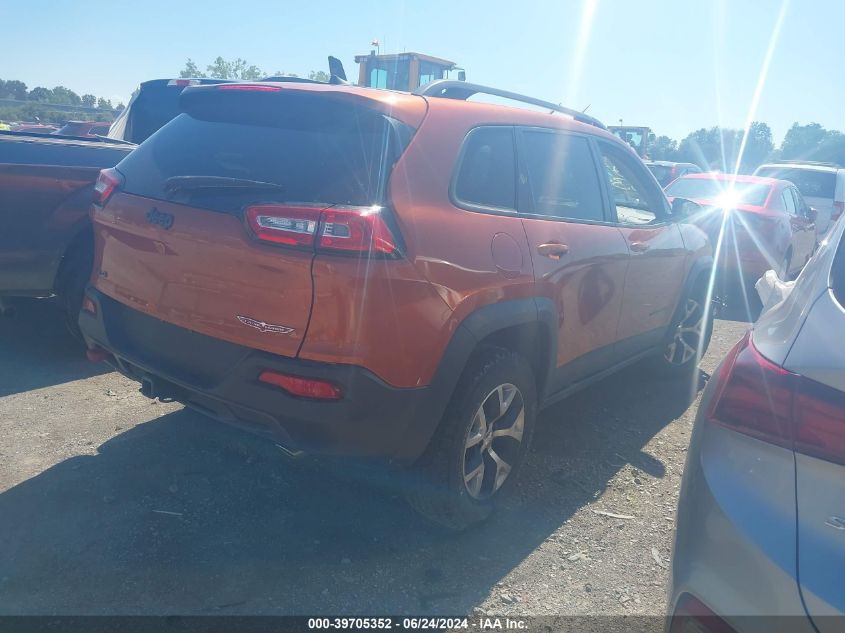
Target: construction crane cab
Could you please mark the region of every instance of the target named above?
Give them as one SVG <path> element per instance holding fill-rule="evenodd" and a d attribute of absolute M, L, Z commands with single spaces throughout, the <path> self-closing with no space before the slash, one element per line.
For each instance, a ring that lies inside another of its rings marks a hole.
<path fill-rule="evenodd" d="M 646 158 L 649 144 L 652 135 L 650 127 L 632 126 L 621 126 L 607 126 L 609 131 L 624 141 L 628 143 L 641 158 Z"/>
<path fill-rule="evenodd" d="M 448 73 L 455 71 L 459 80 L 465 80 L 465 72 L 457 67 L 455 62 L 423 54 L 412 52 L 393 54 L 377 54 L 372 50 L 369 55 L 357 55 L 354 61 L 359 64 L 359 78 L 358 85 L 368 87 L 412 92 L 433 81 L 450 78 Z"/>

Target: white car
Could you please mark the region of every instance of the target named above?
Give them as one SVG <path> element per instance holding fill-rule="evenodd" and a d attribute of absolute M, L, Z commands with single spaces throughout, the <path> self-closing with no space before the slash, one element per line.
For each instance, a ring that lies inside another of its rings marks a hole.
<path fill-rule="evenodd" d="M 820 235 L 826 233 L 830 226 L 845 212 L 845 168 L 832 163 L 821 163 L 806 161 L 782 161 L 774 163 L 761 165 L 754 173 L 755 176 L 762 176 L 791 181 L 800 191 L 808 205 L 817 210 L 817 228 Z"/>

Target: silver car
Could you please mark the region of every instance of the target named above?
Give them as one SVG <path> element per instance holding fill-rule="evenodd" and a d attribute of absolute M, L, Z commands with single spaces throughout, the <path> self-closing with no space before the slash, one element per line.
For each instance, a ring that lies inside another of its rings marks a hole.
<path fill-rule="evenodd" d="M 766 312 L 719 366 L 705 390 L 694 427 L 679 499 L 669 610 L 671 631 L 800 631 L 828 633 L 845 631 L 845 239 L 845 221 L 838 221 L 785 300 Z"/>

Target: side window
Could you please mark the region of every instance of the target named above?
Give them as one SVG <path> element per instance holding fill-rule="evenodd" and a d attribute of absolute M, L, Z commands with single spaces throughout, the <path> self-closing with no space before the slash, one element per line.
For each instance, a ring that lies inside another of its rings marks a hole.
<path fill-rule="evenodd" d="M 603 142 L 600 145 L 602 160 L 610 186 L 611 195 L 616 208 L 617 219 L 620 223 L 634 225 L 646 225 L 661 221 L 667 215 L 667 204 L 661 192 L 652 186 L 642 172 L 644 168 L 637 164 L 636 160 L 624 151 Z"/>
<path fill-rule="evenodd" d="M 782 193 L 782 197 L 784 204 L 786 210 L 789 215 L 796 216 L 796 205 L 795 200 L 789 188 L 785 188 Z"/>
<path fill-rule="evenodd" d="M 790 191 L 794 199 L 796 211 L 798 215 L 806 216 L 808 212 L 808 207 L 802 196 L 799 191 L 795 188 L 790 188 Z"/>
<path fill-rule="evenodd" d="M 513 127 L 483 127 L 474 129 L 466 138 L 455 183 L 454 194 L 458 201 L 472 206 L 489 207 L 511 211 L 515 210 L 516 186 L 516 166 L 513 133 Z"/>
<path fill-rule="evenodd" d="M 523 130 L 522 135 L 522 158 L 527 172 L 530 195 L 531 208 L 520 210 L 541 215 L 578 220 L 605 221 L 601 191 L 601 185 L 587 139 L 579 136 L 536 130 Z"/>

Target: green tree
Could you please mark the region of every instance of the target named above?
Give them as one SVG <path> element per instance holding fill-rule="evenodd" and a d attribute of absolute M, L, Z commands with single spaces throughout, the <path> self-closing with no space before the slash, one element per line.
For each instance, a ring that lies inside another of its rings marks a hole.
<path fill-rule="evenodd" d="M 97 102 L 97 107 L 100 109 L 107 109 L 111 110 L 113 107 L 110 100 L 100 97 Z"/>
<path fill-rule="evenodd" d="M 179 76 L 181 78 L 203 78 L 207 76 L 200 71 L 195 62 L 189 57 L 186 62 L 185 67 L 180 71 Z"/>
<path fill-rule="evenodd" d="M 0 98 L 10 98 L 20 100 L 25 100 L 27 97 L 27 87 L 25 83 L 17 80 L 8 80 L 4 81 L 0 80 Z"/>
<path fill-rule="evenodd" d="M 44 87 L 34 87 L 28 94 L 27 97 L 30 101 L 34 101 L 44 103 L 49 102 L 52 96 L 52 94 L 50 90 Z"/>
<path fill-rule="evenodd" d="M 83 106 L 90 107 L 95 107 L 97 100 L 95 96 L 91 94 L 84 94 L 81 98 L 81 102 Z"/>
<path fill-rule="evenodd" d="M 57 86 L 51 90 L 52 94 L 50 101 L 51 103 L 71 105 L 81 105 L 81 99 L 77 93 L 63 86 Z"/>
<path fill-rule="evenodd" d="M 329 74 L 322 70 L 316 71 L 313 70 L 309 72 L 308 78 L 312 80 L 324 82 L 328 82 L 330 78 Z"/>
<path fill-rule="evenodd" d="M 300 76 L 299 75 L 295 73 L 291 73 L 279 70 L 278 70 L 271 76 L 280 77 L 292 77 L 296 78 Z"/>
<path fill-rule="evenodd" d="M 733 172 L 739 162 L 738 173 L 750 173 L 760 164 L 772 156 L 774 149 L 771 131 L 766 123 L 754 122 L 750 125 L 743 149 L 743 130 L 715 127 L 708 129 L 702 128 L 691 133 L 681 141 L 678 147 L 678 160 L 685 162 L 693 162 L 705 168 L 727 172 Z M 742 147 L 743 153 L 741 160 L 737 160 Z"/>
<path fill-rule="evenodd" d="M 658 136 L 650 135 L 648 143 L 647 152 L 648 157 L 653 160 L 663 160 L 672 161 L 676 160 L 678 151 L 677 142 L 669 137 L 664 135 Z"/>
<path fill-rule="evenodd" d="M 749 128 L 745 143 L 743 154 L 741 158 L 739 172 L 748 174 L 753 172 L 759 165 L 771 159 L 774 150 L 774 146 L 771 129 L 766 123 L 760 122 L 752 122 Z M 740 132 L 740 142 L 742 135 Z"/>
<path fill-rule="evenodd" d="M 787 132 L 781 146 L 781 155 L 783 159 L 798 160 L 810 160 L 815 155 L 819 148 L 825 140 L 828 134 L 824 127 L 817 123 L 812 123 L 805 125 L 799 125 L 796 121 Z"/>
<path fill-rule="evenodd" d="M 207 76 L 222 79 L 247 80 L 255 80 L 260 79 L 263 75 L 262 71 L 257 66 L 249 64 L 246 60 L 239 58 L 232 61 L 228 61 L 219 56 L 213 62 L 207 66 Z"/>
<path fill-rule="evenodd" d="M 120 102 L 114 107 L 115 113 L 118 113 L 124 110 L 125 109 L 125 105 L 121 102 Z"/>

